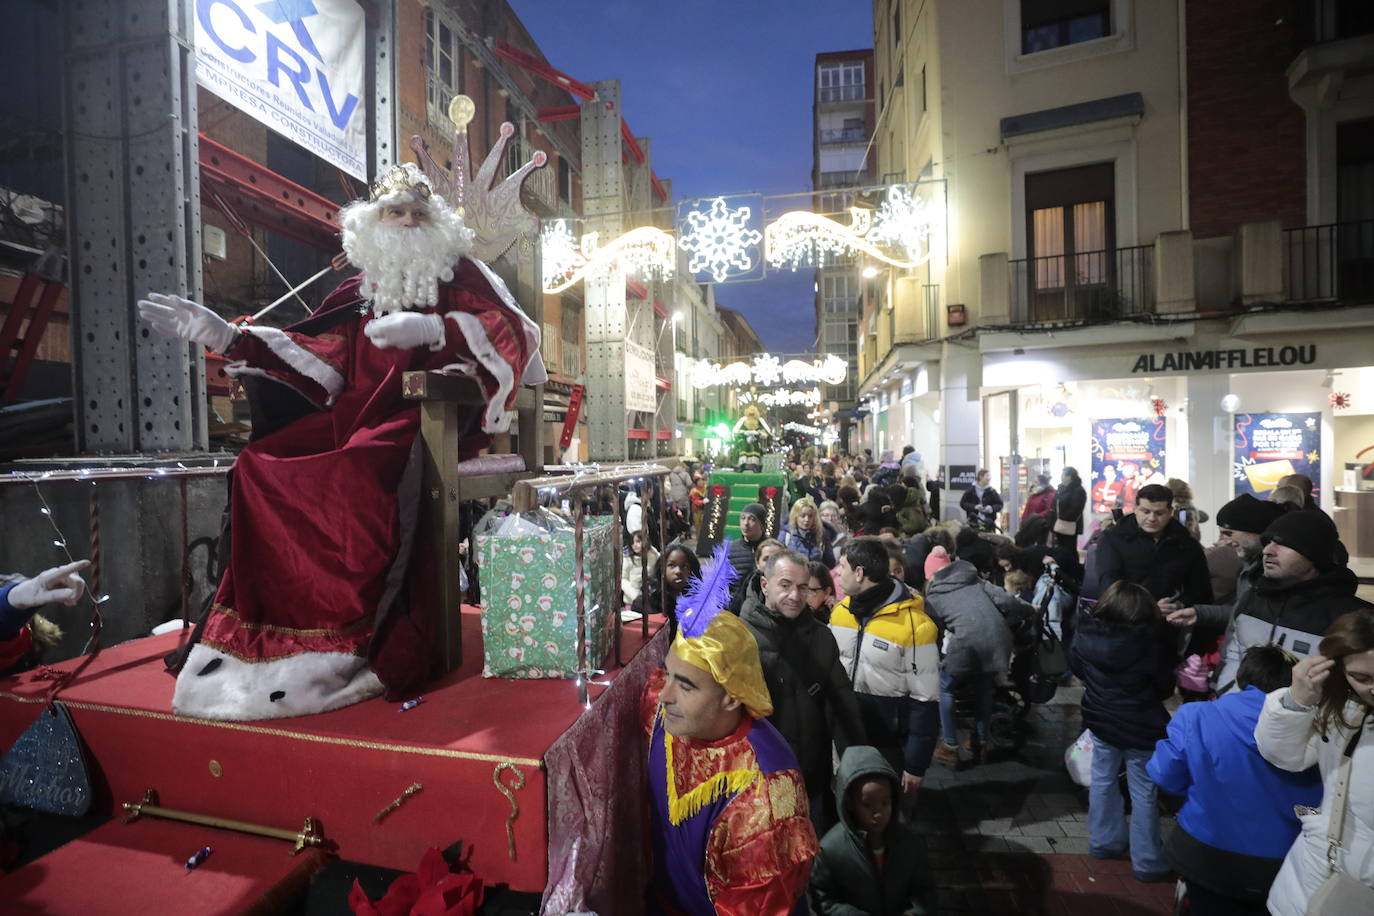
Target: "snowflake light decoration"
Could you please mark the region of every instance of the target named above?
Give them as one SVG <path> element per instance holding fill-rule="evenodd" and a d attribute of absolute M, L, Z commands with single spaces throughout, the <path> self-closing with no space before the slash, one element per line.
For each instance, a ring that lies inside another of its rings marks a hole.
<path fill-rule="evenodd" d="M 754 268 L 754 260 L 749 250 L 762 241 L 763 234 L 749 226 L 751 207 L 728 208 L 724 199 L 719 197 L 712 201 L 708 212 L 692 211 L 687 214 L 688 231 L 677 242 L 681 248 L 690 252 L 689 270 L 694 273 L 709 272 L 716 282 L 723 282 L 733 270 L 746 273 Z"/>
<path fill-rule="evenodd" d="M 901 186 L 891 186 L 873 218 L 873 226 L 865 235 L 869 242 L 885 243 L 905 250 L 908 259 L 918 259 L 924 251 L 928 257 L 928 240 L 931 232 L 932 216 L 929 206 L 925 200 Z"/>
<path fill-rule="evenodd" d="M 545 224 L 540 236 L 541 258 L 544 286 L 546 291 L 575 275 L 586 262 L 568 224 L 567 220 L 558 219 Z"/>
<path fill-rule="evenodd" d="M 770 354 L 758 354 L 753 361 L 752 374 L 755 381 L 763 385 L 774 385 L 782 376 L 782 371 L 778 358 Z"/>

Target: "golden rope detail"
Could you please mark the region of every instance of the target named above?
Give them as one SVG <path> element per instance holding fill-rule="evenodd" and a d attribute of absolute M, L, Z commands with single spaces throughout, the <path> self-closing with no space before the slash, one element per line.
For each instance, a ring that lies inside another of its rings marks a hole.
<path fill-rule="evenodd" d="M 498 789 L 508 800 L 511 806 L 511 811 L 506 821 L 506 829 L 508 845 L 508 854 L 511 861 L 516 861 L 516 855 L 514 823 L 519 813 L 519 805 L 513 791 L 523 789 L 525 782 L 525 775 L 513 764 L 507 760 L 498 764 L 493 771 L 493 782 Z M 508 770 L 516 776 L 509 786 L 501 780 L 501 774 L 504 770 Z"/>
<path fill-rule="evenodd" d="M 348 739 L 222 720 L 212 720 L 82 701 L 64 701 L 64 705 L 70 708 L 213 728 L 299 740 L 305 742 L 344 747 L 484 762 L 514 761 L 519 764 L 537 767 L 542 766 L 541 760 L 531 758 L 511 758 L 507 756 L 457 750 L 450 748 Z M 42 704 L 48 701 L 43 697 L 27 697 L 0 690 L 0 698 L 27 704 Z"/>

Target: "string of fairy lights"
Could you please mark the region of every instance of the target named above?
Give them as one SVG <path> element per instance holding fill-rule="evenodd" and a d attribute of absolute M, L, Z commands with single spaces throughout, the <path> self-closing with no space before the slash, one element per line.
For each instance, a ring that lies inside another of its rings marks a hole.
<path fill-rule="evenodd" d="M 59 565 L 77 562 L 70 548 L 72 542 L 59 523 L 56 515 L 44 492 L 42 484 L 53 482 L 89 483 L 93 489 L 100 482 L 143 479 L 150 480 L 213 476 L 221 476 L 228 473 L 230 466 L 214 459 L 209 467 L 189 467 L 179 461 L 176 467 L 123 467 L 46 470 L 38 472 L 14 471 L 0 475 L 0 485 L 29 485 L 39 503 L 38 514 L 52 533 L 51 545 L 64 558 Z M 93 614 L 91 641 L 96 638 L 102 623 L 100 618 L 102 606 L 112 601 L 112 596 L 100 590 L 99 525 L 98 506 L 93 496 L 90 502 L 90 566 L 86 597 L 91 603 Z M 89 640 L 82 654 L 90 651 L 92 644 Z"/>

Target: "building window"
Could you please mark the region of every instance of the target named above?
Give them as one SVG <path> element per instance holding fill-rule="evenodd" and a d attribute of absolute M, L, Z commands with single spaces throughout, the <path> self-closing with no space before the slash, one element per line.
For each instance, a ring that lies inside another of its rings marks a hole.
<path fill-rule="evenodd" d="M 901 0 L 894 0 L 892 16 L 892 40 L 894 55 L 898 55 L 902 44 L 901 25 Z"/>
<path fill-rule="evenodd" d="M 559 199 L 570 206 L 572 202 L 572 170 L 568 161 L 560 156 L 558 162 Z"/>
<path fill-rule="evenodd" d="M 864 66 L 862 61 L 826 64 L 818 66 L 818 80 L 819 102 L 855 101 L 864 99 Z"/>
<path fill-rule="evenodd" d="M 1021 0 L 1021 49 L 1023 54 L 1029 54 L 1106 37 L 1111 35 L 1111 0 Z"/>
<path fill-rule="evenodd" d="M 1078 302 L 1085 294 L 1096 295 L 1113 282 L 1114 258 L 1114 223 L 1115 169 L 1111 162 L 1026 175 L 1028 257 L 1028 274 L 1031 320 L 1048 320 L 1081 316 L 1084 303 Z"/>
<path fill-rule="evenodd" d="M 541 339 L 541 356 L 546 367 L 556 370 L 559 365 L 559 337 L 557 329 L 552 324 L 545 322 L 543 326 L 543 335 Z"/>
<path fill-rule="evenodd" d="M 921 91 L 921 111 L 928 111 L 927 90 L 927 73 L 926 66 L 922 65 L 920 77 L 921 81 L 920 85 Z"/>
<path fill-rule="evenodd" d="M 829 313 L 842 313 L 852 311 L 858 306 L 858 292 L 857 285 L 848 274 L 830 274 L 822 277 L 821 283 L 822 311 Z"/>
<path fill-rule="evenodd" d="M 449 124 L 447 112 L 452 98 L 462 92 L 462 56 L 455 23 L 448 22 L 445 14 L 432 7 L 425 10 L 425 53 L 427 106 L 430 122 L 445 126 Z"/>

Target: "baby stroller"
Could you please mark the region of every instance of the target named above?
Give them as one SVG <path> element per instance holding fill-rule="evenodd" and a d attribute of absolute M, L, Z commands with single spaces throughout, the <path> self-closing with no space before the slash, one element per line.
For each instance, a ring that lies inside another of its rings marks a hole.
<path fill-rule="evenodd" d="M 987 739 L 989 751 L 1014 752 L 1021 747 L 1027 736 L 1026 718 L 1031 705 L 1050 702 L 1068 672 L 1067 658 L 1062 639 L 1062 608 L 1073 606 L 1072 594 L 1057 565 L 1050 564 L 1038 583 L 1033 602 L 1036 613 L 1016 635 L 1017 649 L 1010 666 L 1008 683 L 997 688 Z M 972 706 L 957 706 L 961 713 L 973 714 Z"/>

